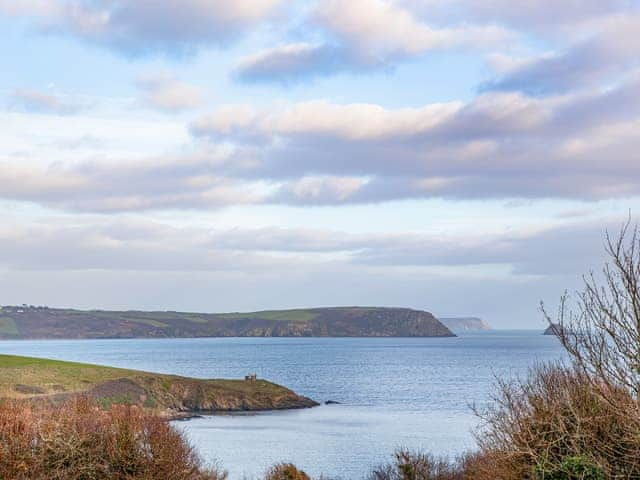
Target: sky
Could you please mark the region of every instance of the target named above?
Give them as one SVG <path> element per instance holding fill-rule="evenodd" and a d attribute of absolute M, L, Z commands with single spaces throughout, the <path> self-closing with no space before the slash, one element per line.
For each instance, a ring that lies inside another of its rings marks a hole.
<path fill-rule="evenodd" d="M 540 300 L 554 308 L 562 292 L 580 289 L 583 274 L 600 269 L 604 261 L 604 235 L 640 212 L 640 4 L 630 0 L 474 0 L 161 0 L 0 0 L 0 304 L 28 304 L 83 308 L 146 309 L 218 312 L 345 305 L 397 306 L 424 309 L 438 316 L 479 316 L 498 328 L 543 328 Z"/>

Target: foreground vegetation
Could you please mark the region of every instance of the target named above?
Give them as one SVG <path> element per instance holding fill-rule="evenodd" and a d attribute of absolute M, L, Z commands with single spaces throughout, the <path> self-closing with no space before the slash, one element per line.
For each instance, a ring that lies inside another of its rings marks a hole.
<path fill-rule="evenodd" d="M 134 406 L 118 405 L 105 409 L 85 397 L 75 397 L 62 405 L 42 404 L 35 405 L 24 401 L 6 400 L 0 404 L 0 478 L 16 480 L 38 480 L 42 479 L 59 480 L 148 480 L 152 479 L 191 480 L 223 480 L 226 474 L 214 468 L 205 468 L 189 445 L 185 442 L 180 433 L 159 417 Z"/>

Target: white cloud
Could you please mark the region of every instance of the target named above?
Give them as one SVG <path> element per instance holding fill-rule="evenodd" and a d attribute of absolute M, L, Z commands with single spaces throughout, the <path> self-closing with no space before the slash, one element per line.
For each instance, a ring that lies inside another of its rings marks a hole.
<path fill-rule="evenodd" d="M 138 79 L 137 84 L 142 92 L 142 100 L 144 104 L 153 108 L 170 113 L 196 108 L 203 105 L 204 101 L 204 92 L 202 88 L 179 81 L 172 75 L 164 73 L 163 74 L 147 75 L 143 76 Z"/>
<path fill-rule="evenodd" d="M 421 21 L 409 10 L 389 1 L 383 0 L 354 0 L 347 2 L 336 0 L 328 0 L 319 3 L 315 15 L 319 23 L 350 46 L 364 62 L 384 63 L 388 57 L 399 55 L 414 55 L 435 49 L 454 48 L 461 46 L 474 47 L 495 45 L 509 38 L 509 34 L 502 28 L 495 26 L 465 26 L 438 28 Z"/>
<path fill-rule="evenodd" d="M 462 108 L 459 102 L 432 104 L 420 108 L 388 109 L 375 104 L 349 104 L 343 105 L 321 101 L 308 101 L 272 109 L 258 111 L 246 105 L 224 106 L 213 113 L 196 119 L 192 125 L 192 130 L 199 135 L 220 135 L 261 137 L 273 135 L 295 135 L 330 136 L 353 140 L 376 139 L 395 136 L 408 137 L 421 133 L 444 121 Z"/>
<path fill-rule="evenodd" d="M 80 102 L 68 98 L 68 96 L 64 96 L 32 89 L 21 88 L 14 91 L 10 97 L 9 104 L 12 108 L 18 108 L 26 111 L 40 113 L 47 113 L 61 115 L 66 115 L 76 113 L 86 106 Z"/>
<path fill-rule="evenodd" d="M 341 71 L 355 71 L 391 67 L 401 60 L 418 56 L 437 50 L 448 50 L 462 48 L 480 49 L 496 47 L 512 37 L 512 33 L 499 26 L 491 24 L 471 25 L 465 22 L 450 26 L 433 25 L 419 18 L 410 10 L 395 2 L 386 0 L 353 0 L 346 2 L 339 0 L 325 0 L 317 2 L 308 22 L 310 30 L 313 26 L 327 37 L 326 42 L 285 44 L 256 53 L 242 59 L 236 68 L 236 77 L 246 81 L 277 81 L 281 82 L 298 81 L 305 77 L 331 74 Z"/>

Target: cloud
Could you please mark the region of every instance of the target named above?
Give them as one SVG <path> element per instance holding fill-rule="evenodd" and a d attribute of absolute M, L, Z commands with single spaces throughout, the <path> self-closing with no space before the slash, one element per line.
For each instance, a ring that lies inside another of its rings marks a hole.
<path fill-rule="evenodd" d="M 195 108 L 203 105 L 204 101 L 204 96 L 203 89 L 189 84 L 178 81 L 173 75 L 162 73 L 164 74 L 147 75 L 140 77 L 136 83 L 142 92 L 142 102 L 148 106 L 165 112 L 172 113 Z"/>
<path fill-rule="evenodd" d="M 187 209 L 213 209 L 225 206 L 260 202 L 265 194 L 256 182 L 242 182 L 225 176 L 218 171 L 219 163 L 225 161 L 224 155 L 214 152 L 208 152 L 200 155 L 157 158 L 129 162 L 87 161 L 69 165 L 54 163 L 46 167 L 17 165 L 12 161 L 0 162 L 0 184 L 4 185 L 1 196 L 5 199 L 28 201 L 68 210 L 86 212 L 116 212 L 182 208 Z"/>
<path fill-rule="evenodd" d="M 464 48 L 472 49 L 493 47 L 511 37 L 511 33 L 497 25 L 469 25 L 462 22 L 458 25 L 444 27 L 431 25 L 417 17 L 412 11 L 394 2 L 383 0 L 354 0 L 347 2 L 336 0 L 318 1 L 308 21 L 308 29 L 320 31 L 325 40 L 317 43 L 296 43 L 280 45 L 243 58 L 236 68 L 235 77 L 245 81 L 273 81 L 286 83 L 308 77 L 331 74 L 342 71 L 358 71 L 389 68 L 402 60 L 419 56 L 431 51 Z"/>
<path fill-rule="evenodd" d="M 638 195 L 640 190 L 636 153 L 640 145 L 634 131 L 640 123 L 640 76 L 636 76 L 615 88 L 542 98 L 509 92 L 486 93 L 466 104 L 457 103 L 433 104 L 417 108 L 389 109 L 370 104 L 333 104 L 321 101 L 300 103 L 254 111 L 248 107 L 231 107 L 197 119 L 192 125 L 192 132 L 198 136 L 236 144 L 240 157 L 252 155 L 252 167 L 229 174 L 284 182 L 274 199 L 294 204 L 366 203 L 406 198 L 577 198 L 590 200 Z"/>
<path fill-rule="evenodd" d="M 438 22 L 464 19 L 479 22 L 493 22 L 514 27 L 526 31 L 546 32 L 558 30 L 562 31 L 566 34 L 570 30 L 577 28 L 587 28 L 594 20 L 598 21 L 605 17 L 631 11 L 637 8 L 637 3 L 632 0 L 564 0 L 560 2 L 553 0 L 538 0 L 534 2 L 515 2 L 508 0 L 476 0 L 472 2 L 464 0 L 402 0 L 398 3 L 420 15 L 431 18 Z"/>
<path fill-rule="evenodd" d="M 564 91 L 585 81 L 589 82 L 606 79 L 607 75 L 619 73 L 639 58 L 635 33 L 638 29 L 637 20 L 640 10 L 635 2 L 628 0 L 605 2 L 595 0 L 543 1 L 523 4 L 506 0 L 483 0 L 471 2 L 456 0 L 356 0 L 348 2 L 329 0 L 315 3 L 304 25 L 312 41 L 282 44 L 243 58 L 235 69 L 235 77 L 243 81 L 287 83 L 345 71 L 366 71 L 392 68 L 400 62 L 442 50 L 490 50 L 493 55 L 529 51 L 532 40 L 548 45 L 552 48 L 547 54 L 527 59 L 526 65 L 503 79 L 499 77 L 488 83 L 487 87 L 542 93 Z"/>
<path fill-rule="evenodd" d="M 295 103 L 277 103 L 271 106 L 229 105 L 195 119 L 190 126 L 195 144 L 178 155 L 140 156 L 88 159 L 69 153 L 69 160 L 17 163 L 9 156 L 0 161 L 0 199 L 32 202 L 69 211 L 123 212 L 180 209 L 207 210 L 246 204 L 323 205 L 371 204 L 406 199 L 438 198 L 451 199 L 576 199 L 589 201 L 640 196 L 640 168 L 636 152 L 640 151 L 640 73 L 613 88 L 588 90 L 577 93 L 540 97 L 514 92 L 487 92 L 470 101 L 428 104 L 412 108 L 391 108 L 365 103 L 339 104 L 320 100 Z"/>
<path fill-rule="evenodd" d="M 62 219 L 54 224 L 44 225 L 24 223 L 0 227 L 0 266 L 17 270 L 72 270 L 203 271 L 256 271 L 267 267 L 288 268 L 300 262 L 310 265 L 347 265 L 363 268 L 395 267 L 476 267 L 482 265 L 500 265 L 508 267 L 514 275 L 578 275 L 599 264 L 604 254 L 602 240 L 606 228 L 616 232 L 619 224 L 607 218 L 581 222 L 518 233 L 498 233 L 473 236 L 466 235 L 410 233 L 351 233 L 333 230 L 271 227 L 255 228 L 211 229 L 196 227 L 179 227 L 138 219 L 103 220 L 90 217 L 83 221 Z"/>
<path fill-rule="evenodd" d="M 11 95 L 9 101 L 9 106 L 13 108 L 18 108 L 29 112 L 54 114 L 59 115 L 67 115 L 79 112 L 86 106 L 81 103 L 62 96 L 31 89 L 17 89 Z"/>
<path fill-rule="evenodd" d="M 617 81 L 640 66 L 640 40 L 635 33 L 640 29 L 640 15 L 625 15 L 608 19 L 601 24 L 595 34 L 591 34 L 587 39 L 578 42 L 563 51 L 546 54 L 523 63 L 501 77 L 483 86 L 484 90 L 513 90 L 527 92 L 533 94 L 549 94 L 572 91 L 596 85 L 606 85 Z"/>
<path fill-rule="evenodd" d="M 136 55 L 160 52 L 177 55 L 191 54 L 200 47 L 207 45 L 224 45 L 246 30 L 269 17 L 282 2 L 281 0 L 239 0 L 231 2 L 220 0 L 166 0 L 159 2 L 152 0 L 97 0 L 89 2 L 78 0 L 41 2 L 33 0 L 17 6 L 15 1 L 0 0 L 0 13 L 16 16 L 24 16 L 33 20 L 39 28 L 49 32 L 68 34 L 90 42 L 109 47 L 130 55 Z"/>
<path fill-rule="evenodd" d="M 234 73 L 235 78 L 247 82 L 281 82 L 286 83 L 291 81 L 300 80 L 305 77 L 332 73 L 342 70 L 353 70 L 349 52 L 342 48 L 325 44 L 294 43 L 277 46 L 243 58 L 236 67 Z"/>
<path fill-rule="evenodd" d="M 425 107 L 390 110 L 375 104 L 337 104 L 324 101 L 306 101 L 277 108 L 258 111 L 246 105 L 228 106 L 197 119 L 192 124 L 191 129 L 197 135 L 223 136 L 242 139 L 247 137 L 262 138 L 278 135 L 284 136 L 335 137 L 347 140 L 373 140 L 385 137 L 410 137 L 433 126 L 454 113 L 462 106 L 459 102 L 426 105 Z"/>
<path fill-rule="evenodd" d="M 495 26 L 478 26 L 466 25 L 451 27 L 434 27 L 418 19 L 411 11 L 391 2 L 383 0 L 354 0 L 347 3 L 337 0 L 328 0 L 319 3 L 314 16 L 314 20 L 348 46 L 363 63 L 378 64 L 386 62 L 388 58 L 416 55 L 430 50 L 447 48 L 487 46 L 492 46 L 509 38 L 509 34 L 502 28 Z"/>

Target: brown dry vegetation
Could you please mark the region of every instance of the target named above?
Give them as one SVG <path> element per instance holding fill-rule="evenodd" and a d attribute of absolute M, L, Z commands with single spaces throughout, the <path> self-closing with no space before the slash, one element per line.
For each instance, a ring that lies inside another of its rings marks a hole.
<path fill-rule="evenodd" d="M 203 467 L 197 456 L 178 431 L 160 417 L 147 413 L 138 407 L 118 405 L 104 410 L 87 398 L 78 397 L 60 405 L 43 404 L 35 405 L 23 401 L 7 400 L 0 404 L 0 479 L 31 480 L 49 479 L 54 480 L 150 480 L 155 479 L 188 480 L 222 480 L 227 477 L 223 472 Z"/>
<path fill-rule="evenodd" d="M 265 480 L 310 480 L 310 477 L 303 471 L 299 469 L 292 464 L 288 463 L 282 463 L 277 465 L 276 465 L 269 470 L 266 475 Z"/>

